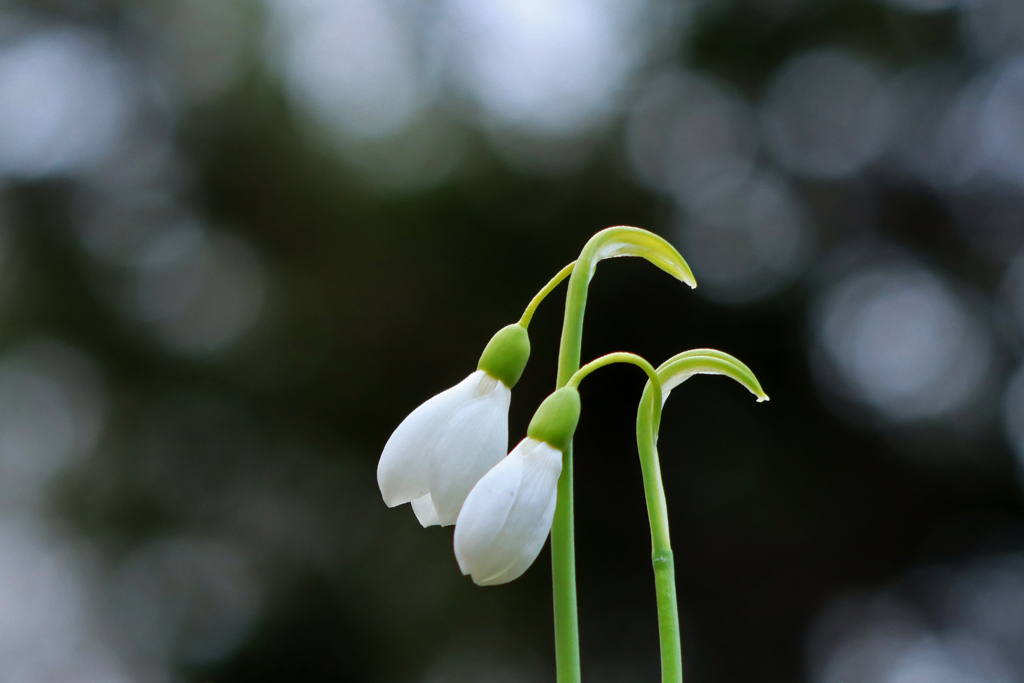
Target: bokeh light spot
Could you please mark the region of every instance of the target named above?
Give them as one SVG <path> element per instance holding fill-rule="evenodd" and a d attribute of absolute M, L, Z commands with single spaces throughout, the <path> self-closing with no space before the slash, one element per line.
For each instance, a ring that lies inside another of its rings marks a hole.
<path fill-rule="evenodd" d="M 884 150 L 891 122 L 891 105 L 878 68 L 858 56 L 837 50 L 816 50 L 799 55 L 783 66 L 772 82 L 765 99 L 762 120 L 768 146 L 778 161 L 789 170 L 809 177 L 838 178 L 853 174 L 876 159 Z"/>
<path fill-rule="evenodd" d="M 127 637 L 141 651 L 163 658 L 177 658 L 190 663 L 214 662 L 225 656 L 241 643 L 258 611 L 259 587 L 246 559 L 231 547 L 214 541 L 185 537 L 152 541 L 127 558 L 115 575 L 113 589 L 119 621 Z"/>
<path fill-rule="evenodd" d="M 84 32 L 69 30 L 55 30 L 28 36 L 0 51 L 0 172 L 22 177 L 33 177 L 81 171 L 96 165 L 110 152 L 130 112 L 132 99 L 125 75 L 98 37 Z"/>
<path fill-rule="evenodd" d="M 1024 655 L 1020 647 L 1021 627 L 1020 610 L 1024 605 L 1024 566 L 1020 554 L 978 558 L 965 567 L 925 567 L 910 573 L 901 580 L 904 591 L 885 590 L 868 597 L 843 597 L 832 601 L 816 619 L 807 637 L 808 665 L 811 683 L 1016 683 L 1024 671 Z M 930 597 L 925 601 L 906 599 L 915 594 Z"/>
<path fill-rule="evenodd" d="M 449 0 L 448 10 L 455 33 L 454 68 L 457 82 L 475 96 L 487 113 L 502 123 L 546 133 L 567 134 L 590 128 L 603 121 L 613 110 L 625 82 L 639 64 L 646 42 L 640 21 L 643 3 L 586 2 L 582 0 L 503 0 L 481 3 L 470 0 Z"/>
<path fill-rule="evenodd" d="M 1024 186 L 1024 58 L 1019 58 L 1009 63 L 1000 71 L 983 103 L 980 119 L 981 131 L 981 146 L 988 166 L 1004 178 L 1020 186 Z"/>
<path fill-rule="evenodd" d="M 962 0 L 966 20 L 961 25 L 968 42 L 980 56 L 990 59 L 997 59 L 1014 55 L 1024 51 L 1024 4 L 1016 0 Z"/>
<path fill-rule="evenodd" d="M 704 195 L 725 192 L 742 184 L 752 170 L 759 143 L 754 111 L 742 98 L 725 85 L 705 76 L 672 72 L 655 79 L 648 84 L 629 116 L 626 131 L 627 154 L 633 170 L 644 184 L 653 189 L 673 194 L 684 201 L 698 199 Z"/>
<path fill-rule="evenodd" d="M 52 340 L 38 340 L 0 357 L 0 502 L 31 504 L 35 502 L 43 485 L 70 461 L 85 454 L 93 445 L 100 432 L 105 402 L 98 371 L 92 361 L 76 349 Z"/>
<path fill-rule="evenodd" d="M 202 355 L 217 352 L 233 344 L 255 324 L 262 312 L 267 282 L 263 266 L 255 252 L 247 243 L 237 238 L 224 235 L 209 236 L 195 227 L 170 233 L 153 244 L 143 266 L 138 272 L 136 295 L 136 311 L 141 318 L 152 323 L 160 339 L 172 349 L 187 355 Z"/>
<path fill-rule="evenodd" d="M 286 84 L 294 100 L 324 123 L 345 135 L 360 139 L 380 138 L 398 134 L 430 101 L 431 95 L 417 67 L 420 63 L 415 52 L 412 29 L 392 4 L 381 0 L 352 0 L 340 3 L 323 0 L 274 0 L 269 3 L 277 39 L 271 43 L 272 57 L 280 50 Z"/>
<path fill-rule="evenodd" d="M 806 215 L 795 196 L 779 178 L 764 173 L 756 175 L 732 191 L 709 198 L 694 208 L 679 227 L 682 251 L 689 258 L 701 287 L 698 291 L 712 299 L 726 303 L 741 303 L 753 301 L 775 293 L 799 275 L 810 253 L 814 238 Z"/>
<path fill-rule="evenodd" d="M 899 421 L 936 417 L 965 405 L 973 396 L 987 374 L 991 355 L 991 343 L 987 333 L 938 275 L 914 263 L 897 263 L 866 268 L 836 284 L 821 297 L 817 338 L 838 375 L 841 386 L 829 386 L 873 407 L 888 419 Z M 819 373 L 819 377 L 828 385 L 828 380 Z"/>

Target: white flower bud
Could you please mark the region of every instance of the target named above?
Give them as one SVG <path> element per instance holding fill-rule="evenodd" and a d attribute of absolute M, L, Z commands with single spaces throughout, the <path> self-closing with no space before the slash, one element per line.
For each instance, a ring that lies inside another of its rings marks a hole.
<path fill-rule="evenodd" d="M 377 468 L 377 479 L 385 503 L 390 507 L 413 501 L 414 512 L 423 526 L 454 524 L 464 501 L 473 486 L 506 453 L 508 437 L 507 419 L 511 395 L 509 387 L 479 369 L 457 385 L 433 397 L 418 407 L 399 425 L 386 444 Z"/>
<path fill-rule="evenodd" d="M 523 574 L 535 560 L 545 542 L 550 530 L 557 501 L 557 484 L 562 468 L 562 451 L 545 442 L 528 437 L 484 476 L 473 488 L 466 500 L 458 517 L 454 538 L 455 555 L 462 573 L 469 574 L 477 585 L 495 585 L 509 582 Z"/>

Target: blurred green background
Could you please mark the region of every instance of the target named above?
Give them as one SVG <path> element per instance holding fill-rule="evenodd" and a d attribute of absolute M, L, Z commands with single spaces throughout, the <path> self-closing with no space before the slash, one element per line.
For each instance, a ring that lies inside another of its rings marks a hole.
<path fill-rule="evenodd" d="M 410 0 L 0 0 L 0 683 L 123 683 L 331 681 L 530 683 L 555 680 L 547 549 L 523 577 L 507 586 L 479 589 L 457 571 L 449 528 L 421 529 L 407 506 L 387 510 L 376 487 L 375 464 L 388 435 L 416 405 L 472 372 L 482 347 L 599 228 L 640 225 L 670 239 L 689 261 L 701 286 L 693 292 L 637 258 L 602 263 L 591 288 L 583 357 L 630 349 L 657 363 L 686 348 L 715 346 L 747 362 L 773 400 L 762 405 L 726 379 L 699 377 L 672 393 L 659 441 L 675 546 L 688 682 L 1009 683 L 1024 681 L 1024 373 L 1019 372 L 1024 328 L 1024 5 L 1018 0 Z M 659 680 L 650 544 L 633 432 L 642 373 L 615 367 L 587 381 L 576 445 L 577 556 L 584 678 L 595 683 Z M 518 442 L 536 405 L 553 388 L 563 289 L 543 303 L 531 327 L 534 356 L 512 398 L 509 443 Z"/>

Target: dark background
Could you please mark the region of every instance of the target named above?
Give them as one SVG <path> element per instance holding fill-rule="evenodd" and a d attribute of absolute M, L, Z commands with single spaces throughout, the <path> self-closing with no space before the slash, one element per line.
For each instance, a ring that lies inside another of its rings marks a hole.
<path fill-rule="evenodd" d="M 421 530 L 408 507 L 387 510 L 375 485 L 375 463 L 391 431 L 416 405 L 471 373 L 483 346 L 598 229 L 617 224 L 644 226 L 675 243 L 701 283 L 694 292 L 637 258 L 602 263 L 591 286 L 583 356 L 631 350 L 657 363 L 684 349 L 715 346 L 751 366 L 772 400 L 762 404 L 727 379 L 699 377 L 673 392 L 659 444 L 674 540 L 688 682 L 916 683 L 1024 680 L 1024 523 L 1017 452 L 1024 453 L 1024 376 L 1017 376 L 1024 321 L 1024 21 L 1018 0 L 779 0 L 494 2 L 354 0 L 0 1 L 0 663 L 0 681 L 119 681 L 554 681 L 548 549 L 522 578 L 504 587 L 478 588 L 457 572 L 449 528 Z M 644 378 L 634 368 L 614 367 L 587 380 L 576 444 L 576 533 L 582 660 L 587 681 L 658 680 L 657 632 L 647 524 L 632 429 Z M 530 329 L 534 355 L 512 398 L 510 444 L 519 440 L 535 407 L 553 387 L 563 288 L 542 305 Z"/>

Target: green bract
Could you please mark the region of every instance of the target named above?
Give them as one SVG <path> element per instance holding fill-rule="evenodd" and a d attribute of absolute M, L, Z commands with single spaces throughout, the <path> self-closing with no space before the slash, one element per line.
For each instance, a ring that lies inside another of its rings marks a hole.
<path fill-rule="evenodd" d="M 577 262 L 588 264 L 590 271 L 584 275 L 588 281 L 593 276 L 596 265 L 599 261 L 609 258 L 628 256 L 642 257 L 692 288 L 696 288 L 696 281 L 687 263 L 674 247 L 661 237 L 648 231 L 628 226 L 615 226 L 598 232 L 587 244 Z"/>
<path fill-rule="evenodd" d="M 519 380 L 524 370 L 530 355 L 530 343 L 527 329 L 519 324 L 512 324 L 501 329 L 493 336 L 486 346 L 479 360 L 478 369 L 483 371 L 504 383 L 507 387 L 512 388 Z"/>
<path fill-rule="evenodd" d="M 728 376 L 742 385 L 757 397 L 758 402 L 767 401 L 768 397 L 752 372 L 745 364 L 729 354 L 713 349 L 695 349 L 676 355 L 658 367 L 658 375 L 662 384 L 662 401 L 666 401 L 670 391 L 694 374 L 712 374 Z"/>
<path fill-rule="evenodd" d="M 581 407 L 579 394 L 575 387 L 565 387 L 554 392 L 545 399 L 534 414 L 527 430 L 527 436 L 547 443 L 563 452 L 569 447 L 579 419 Z"/>

